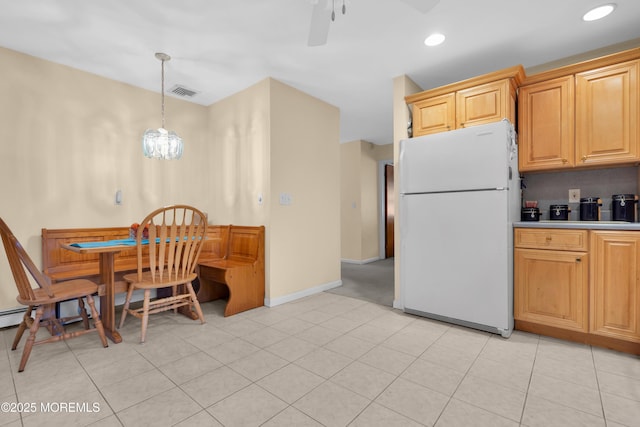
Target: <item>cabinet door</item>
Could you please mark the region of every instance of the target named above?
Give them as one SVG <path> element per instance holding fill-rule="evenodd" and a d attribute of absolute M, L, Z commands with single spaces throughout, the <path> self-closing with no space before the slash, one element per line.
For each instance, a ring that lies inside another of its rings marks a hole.
<path fill-rule="evenodd" d="M 413 137 L 437 133 L 455 129 L 455 94 L 452 93 L 416 102 L 413 106 Z"/>
<path fill-rule="evenodd" d="M 525 249 L 516 248 L 514 252 L 514 319 L 521 320 L 575 331 L 588 332 L 588 258 L 586 252 L 579 252 Z"/>
<path fill-rule="evenodd" d="M 574 163 L 574 80 L 573 76 L 567 76 L 548 81 L 521 87 L 518 95 L 519 119 L 518 123 L 519 133 L 519 171 L 547 170 L 554 170 L 573 167 Z"/>
<path fill-rule="evenodd" d="M 515 102 L 511 96 L 510 85 L 510 80 L 507 79 L 499 81 L 485 84 L 467 89 L 461 90 L 456 93 L 456 128 L 466 127 L 494 122 L 507 118 L 513 122 L 515 119 L 513 112 L 515 108 Z"/>
<path fill-rule="evenodd" d="M 591 244 L 593 259 L 591 293 L 591 308 L 590 331 L 595 334 L 608 336 L 632 341 L 640 342 L 640 288 L 638 282 L 639 278 L 640 250 L 640 238 L 639 233 L 592 231 Z"/>
<path fill-rule="evenodd" d="M 631 61 L 576 74 L 576 165 L 601 165 L 621 163 L 630 163 L 640 159 L 638 124 L 639 105 L 638 84 L 639 67 L 640 61 Z"/>

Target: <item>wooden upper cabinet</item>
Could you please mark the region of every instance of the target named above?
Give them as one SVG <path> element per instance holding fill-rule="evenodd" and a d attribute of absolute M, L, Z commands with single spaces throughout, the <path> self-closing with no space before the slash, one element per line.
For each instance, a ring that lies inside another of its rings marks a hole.
<path fill-rule="evenodd" d="M 603 57 L 574 64 L 528 76 L 519 89 L 518 99 L 519 171 L 561 170 L 571 168 L 589 168 L 638 164 L 640 160 L 640 130 L 637 125 L 640 120 L 640 47 Z"/>
<path fill-rule="evenodd" d="M 518 102 L 519 128 L 519 171 L 528 171 L 571 168 L 574 164 L 574 76 L 569 76 L 562 77 L 522 87 L 519 90 Z"/>
<path fill-rule="evenodd" d="M 591 271 L 592 277 L 591 281 L 590 306 L 591 304 L 590 333 L 622 339 L 640 343 L 640 237 L 637 232 L 605 231 L 591 231 L 591 246 L 593 263 Z"/>
<path fill-rule="evenodd" d="M 638 116 L 640 109 L 639 105 L 638 85 L 640 61 L 636 60 L 576 74 L 576 161 L 584 165 L 600 165 L 636 162 L 640 160 L 640 141 L 638 131 Z"/>
<path fill-rule="evenodd" d="M 513 123 L 515 118 L 515 103 L 510 94 L 510 81 L 507 79 L 461 90 L 456 93 L 456 128 L 460 128 L 494 122 L 507 118 Z"/>
<path fill-rule="evenodd" d="M 413 132 L 415 136 L 431 134 L 451 130 L 455 128 L 455 93 L 450 93 L 416 102 L 413 106 Z"/>
<path fill-rule="evenodd" d="M 495 122 L 508 118 L 513 124 L 516 118 L 515 101 L 517 88 L 524 78 L 524 71 L 521 65 L 513 67 L 404 97 L 408 105 L 412 105 L 413 125 L 412 133 L 414 137 L 452 130 L 458 128 Z"/>

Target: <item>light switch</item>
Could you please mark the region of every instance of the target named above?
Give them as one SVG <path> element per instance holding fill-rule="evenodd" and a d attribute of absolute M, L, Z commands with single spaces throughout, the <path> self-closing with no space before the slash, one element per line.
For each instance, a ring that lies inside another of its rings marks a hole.
<path fill-rule="evenodd" d="M 280 198 L 280 205 L 285 205 L 283 206 L 291 205 L 292 201 L 292 197 L 291 194 L 287 193 L 280 193 L 279 200 Z"/>
<path fill-rule="evenodd" d="M 122 205 L 122 192 L 121 190 L 117 190 L 115 194 L 115 205 Z"/>

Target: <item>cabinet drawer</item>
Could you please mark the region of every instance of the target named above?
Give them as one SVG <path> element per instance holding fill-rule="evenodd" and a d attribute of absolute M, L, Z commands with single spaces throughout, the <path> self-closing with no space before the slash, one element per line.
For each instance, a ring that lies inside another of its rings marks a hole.
<path fill-rule="evenodd" d="M 514 246 L 521 248 L 560 250 L 573 250 L 586 251 L 588 247 L 588 230 L 558 229 L 534 229 L 516 228 L 514 231 Z"/>

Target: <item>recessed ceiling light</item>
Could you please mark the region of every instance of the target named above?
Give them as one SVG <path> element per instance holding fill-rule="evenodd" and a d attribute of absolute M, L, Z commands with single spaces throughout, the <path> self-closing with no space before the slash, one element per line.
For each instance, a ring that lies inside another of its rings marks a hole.
<path fill-rule="evenodd" d="M 603 18 L 611 13 L 615 9 L 616 5 L 612 3 L 610 4 L 603 5 L 592 9 L 586 13 L 583 17 L 583 21 L 592 21 L 597 20 Z"/>
<path fill-rule="evenodd" d="M 445 38 L 446 37 L 442 34 L 438 33 L 434 33 L 429 36 L 425 39 L 424 44 L 428 46 L 436 46 L 444 42 Z"/>

